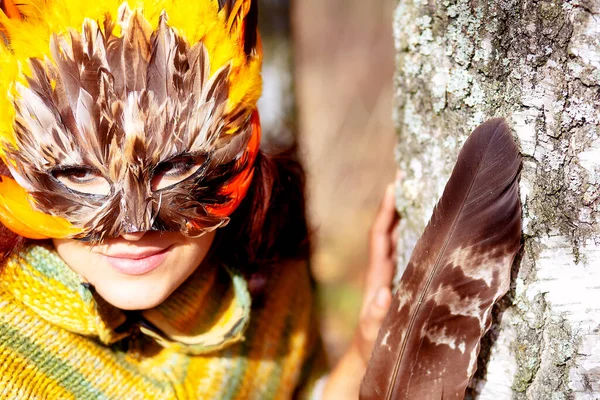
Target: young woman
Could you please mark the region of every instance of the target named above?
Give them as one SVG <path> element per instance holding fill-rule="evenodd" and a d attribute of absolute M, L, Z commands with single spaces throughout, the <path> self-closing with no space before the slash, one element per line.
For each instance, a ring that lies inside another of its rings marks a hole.
<path fill-rule="evenodd" d="M 377 330 L 390 301 L 389 287 L 393 268 L 390 235 L 394 222 L 393 200 L 389 189 L 372 233 L 372 256 L 361 323 L 351 348 L 327 378 L 322 363 L 313 305 L 313 287 L 307 265 L 309 246 L 305 220 L 302 169 L 290 155 L 268 156 L 259 151 L 260 124 L 255 104 L 260 94 L 261 45 L 256 30 L 257 5 L 252 0 L 145 1 L 97 0 L 91 3 L 73 0 L 0 1 L 0 153 L 3 163 L 0 186 L 1 255 L 0 284 L 0 398 L 214 399 L 283 399 L 295 397 L 355 398 Z"/>

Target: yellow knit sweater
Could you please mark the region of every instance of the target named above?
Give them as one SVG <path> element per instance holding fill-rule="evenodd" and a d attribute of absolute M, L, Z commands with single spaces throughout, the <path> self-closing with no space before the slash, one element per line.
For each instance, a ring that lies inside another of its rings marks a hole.
<path fill-rule="evenodd" d="M 157 308 L 140 313 L 126 313 L 107 304 L 79 279 L 49 247 L 33 246 L 8 260 L 0 272 L 0 399 L 73 399 L 290 399 L 300 386 L 310 380 L 307 376 L 317 342 L 313 324 L 312 291 L 305 263 L 289 263 L 273 269 L 262 298 L 251 306 L 246 281 L 234 270 L 219 266 L 202 266 L 168 299 Z"/>

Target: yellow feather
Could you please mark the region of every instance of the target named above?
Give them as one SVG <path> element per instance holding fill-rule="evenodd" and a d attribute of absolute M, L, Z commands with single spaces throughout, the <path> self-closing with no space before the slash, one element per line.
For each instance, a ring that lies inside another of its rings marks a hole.
<path fill-rule="evenodd" d="M 0 26 L 4 28 L 10 40 L 9 46 L 0 40 L 0 158 L 4 155 L 1 143 L 15 143 L 13 128 L 15 113 L 12 105 L 15 94 L 14 86 L 16 82 L 27 85 L 25 78 L 29 72 L 28 62 L 30 58 L 50 58 L 50 39 L 52 34 L 65 34 L 71 29 L 79 31 L 86 18 L 102 22 L 107 14 L 117 21 L 117 11 L 124 0 L 21 0 L 18 5 L 20 11 L 26 17 L 22 20 L 9 19 L 0 11 Z M 261 58 L 260 50 L 255 57 L 246 58 L 238 29 L 231 32 L 223 12 L 219 12 L 217 0 L 131 0 L 128 5 L 133 9 L 141 9 L 153 28 L 157 28 L 160 15 L 163 11 L 167 13 L 169 25 L 176 29 L 191 45 L 201 40 L 205 45 L 210 56 L 212 74 L 227 63 L 231 64 L 229 109 L 241 107 L 254 109 L 263 85 L 260 74 Z M 244 3 L 242 12 L 248 12 L 247 7 Z M 117 24 L 115 35 L 120 31 Z"/>

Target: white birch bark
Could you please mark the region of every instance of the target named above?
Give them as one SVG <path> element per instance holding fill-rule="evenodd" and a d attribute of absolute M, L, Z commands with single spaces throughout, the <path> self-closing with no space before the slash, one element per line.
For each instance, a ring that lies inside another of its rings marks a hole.
<path fill-rule="evenodd" d="M 512 127 L 524 158 L 521 180 L 521 195 L 524 213 L 524 247 L 519 262 L 514 266 L 513 286 L 498 309 L 493 328 L 484 341 L 479 370 L 470 396 L 480 399 L 600 399 L 600 0 L 539 1 L 531 0 L 400 0 L 395 17 L 395 36 L 397 52 L 396 97 L 395 117 L 399 138 L 397 157 L 404 176 L 398 187 L 398 206 L 403 216 L 399 253 L 399 266 L 406 265 L 412 249 L 442 192 L 462 143 L 475 126 L 491 117 L 504 117 Z"/>

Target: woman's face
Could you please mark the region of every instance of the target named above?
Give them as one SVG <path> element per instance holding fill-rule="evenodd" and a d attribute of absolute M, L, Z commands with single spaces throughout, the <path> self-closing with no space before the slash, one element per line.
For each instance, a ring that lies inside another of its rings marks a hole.
<path fill-rule="evenodd" d="M 125 310 L 139 310 L 152 308 L 162 302 L 189 277 L 205 258 L 214 239 L 215 232 L 211 232 L 197 238 L 189 238 L 180 233 L 169 233 L 150 231 L 145 233 L 124 234 L 118 238 L 105 240 L 102 244 L 94 246 L 72 239 L 53 239 L 54 244 L 58 253 L 71 269 L 82 276 L 83 280 L 89 282 L 102 297 L 112 305 Z"/>

